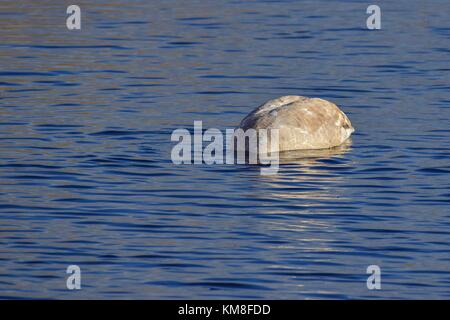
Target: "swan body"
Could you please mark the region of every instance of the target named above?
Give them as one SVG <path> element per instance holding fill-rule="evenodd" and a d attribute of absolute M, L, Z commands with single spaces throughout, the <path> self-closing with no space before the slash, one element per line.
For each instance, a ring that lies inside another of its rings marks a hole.
<path fill-rule="evenodd" d="M 244 130 L 251 129 L 278 129 L 279 139 L 278 151 L 297 150 L 326 149 L 341 145 L 347 140 L 354 131 L 354 129 L 348 117 L 334 104 L 328 101 L 318 98 L 311 98 L 300 96 L 284 96 L 269 101 L 254 110 L 241 121 L 240 128 Z"/>

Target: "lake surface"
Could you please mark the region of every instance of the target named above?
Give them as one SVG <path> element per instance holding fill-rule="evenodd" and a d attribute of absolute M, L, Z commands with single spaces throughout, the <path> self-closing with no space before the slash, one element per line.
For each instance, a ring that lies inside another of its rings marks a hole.
<path fill-rule="evenodd" d="M 0 13 L 0 298 L 154 298 L 254 298 L 289 299 L 378 298 L 450 298 L 450 3 L 446 1 L 377 1 L 382 11 L 382 30 L 371 31 L 366 29 L 367 4 L 359 1 L 109 1 L 76 1 L 82 12 L 82 30 L 68 31 L 65 24 L 68 1 L 1 1 Z M 335 102 L 348 115 L 356 129 L 351 145 L 311 157 L 284 160 L 277 175 L 261 176 L 258 166 L 234 165 L 174 165 L 170 160 L 172 130 L 179 128 L 192 128 L 194 120 L 203 120 L 203 127 L 232 128 L 250 111 L 267 100 L 287 94 L 320 97 Z M 82 269 L 82 290 L 69 291 L 66 287 L 66 268 L 73 263 Z M 368 290 L 366 269 L 370 264 L 381 267 L 382 290 Z"/>

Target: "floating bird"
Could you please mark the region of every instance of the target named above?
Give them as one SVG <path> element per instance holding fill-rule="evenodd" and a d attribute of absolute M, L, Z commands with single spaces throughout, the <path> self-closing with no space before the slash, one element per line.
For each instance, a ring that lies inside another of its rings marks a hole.
<path fill-rule="evenodd" d="M 244 130 L 253 129 L 257 130 L 262 129 L 278 129 L 279 139 L 278 151 L 297 150 L 328 149 L 343 144 L 350 136 L 355 131 L 349 119 L 336 105 L 328 101 L 318 98 L 311 98 L 300 96 L 284 96 L 279 98 L 269 101 L 254 110 L 241 121 L 240 128 Z"/>

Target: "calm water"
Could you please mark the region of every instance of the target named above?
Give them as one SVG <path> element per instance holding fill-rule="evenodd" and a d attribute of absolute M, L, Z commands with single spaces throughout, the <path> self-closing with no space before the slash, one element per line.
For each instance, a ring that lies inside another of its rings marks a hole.
<path fill-rule="evenodd" d="M 367 3 L 358 1 L 95 1 L 76 1 L 82 10 L 82 31 L 67 31 L 65 10 L 72 1 L 1 1 L 0 10 L 0 298 L 450 298 L 450 5 L 448 1 L 376 1 L 382 8 L 382 31 L 370 31 L 365 28 Z M 229 128 L 265 100 L 288 94 L 322 97 L 338 104 L 349 116 L 357 130 L 349 147 L 306 158 L 286 159 L 277 176 L 261 176 L 258 167 L 225 165 L 176 166 L 170 162 L 171 132 L 177 128 L 192 128 L 194 120 L 203 120 L 204 127 Z M 70 263 L 82 267 L 82 291 L 67 291 L 65 270 Z M 382 269 L 382 291 L 369 291 L 366 286 L 366 267 L 375 264 Z"/>

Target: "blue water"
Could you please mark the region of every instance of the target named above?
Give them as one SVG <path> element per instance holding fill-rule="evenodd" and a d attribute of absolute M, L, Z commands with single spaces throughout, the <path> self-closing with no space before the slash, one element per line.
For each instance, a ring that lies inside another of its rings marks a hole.
<path fill-rule="evenodd" d="M 76 1 L 82 11 L 82 31 L 68 31 L 65 25 L 67 1 L 41 1 L 1 1 L 0 13 L 0 298 L 270 298 L 274 299 L 337 298 L 450 298 L 450 3 L 446 1 L 377 1 L 382 10 L 382 31 L 366 30 L 367 3 L 359 1 L 218 1 Z M 350 146 L 312 156 L 284 159 L 277 176 L 261 176 L 259 167 L 240 165 L 173 165 L 170 158 L 172 129 L 192 127 L 194 120 L 202 120 L 205 128 L 233 128 L 246 114 L 266 100 L 289 94 L 319 97 L 335 102 L 347 113 L 356 129 Z M 66 287 L 66 268 L 73 263 L 82 269 L 82 291 L 69 291 Z M 370 264 L 381 267 L 382 290 L 368 290 L 366 269 Z"/>

